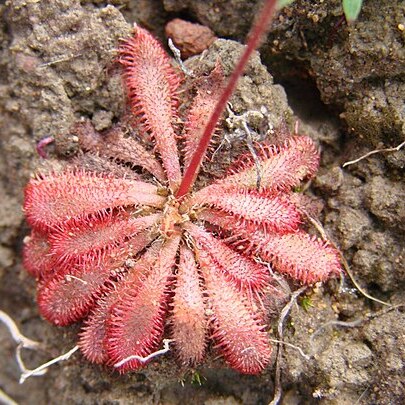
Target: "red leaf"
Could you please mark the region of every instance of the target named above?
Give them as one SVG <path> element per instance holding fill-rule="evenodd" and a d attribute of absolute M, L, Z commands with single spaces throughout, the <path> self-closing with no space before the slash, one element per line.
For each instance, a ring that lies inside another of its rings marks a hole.
<path fill-rule="evenodd" d="M 166 176 L 160 164 L 150 152 L 146 150 L 144 146 L 137 141 L 134 137 L 124 136 L 124 129 L 120 125 L 116 125 L 107 132 L 102 135 L 96 131 L 89 121 L 77 123 L 72 132 L 76 134 L 79 138 L 79 144 L 83 150 L 99 154 L 116 160 L 121 162 L 130 163 L 134 166 L 139 166 L 148 171 L 160 181 L 164 181 Z"/>
<path fill-rule="evenodd" d="M 202 361 L 206 345 L 207 321 L 205 314 L 205 304 L 199 275 L 194 256 L 191 250 L 185 246 L 180 247 L 180 261 L 177 273 L 177 281 L 174 293 L 173 305 L 171 324 L 172 336 L 174 340 L 180 362 L 185 366 L 196 365 Z"/>
<path fill-rule="evenodd" d="M 192 104 L 188 112 L 183 134 L 184 142 L 184 167 L 183 171 L 185 171 L 188 166 L 195 151 L 200 141 L 204 129 L 220 97 L 224 87 L 224 78 L 221 64 L 217 61 L 216 66 L 206 78 L 201 79 L 197 90 L 197 94 L 193 100 Z"/>
<path fill-rule="evenodd" d="M 261 179 L 260 184 L 261 188 L 270 191 L 274 191 L 279 190 L 288 191 L 293 187 L 298 186 L 303 179 L 310 177 L 317 171 L 319 162 L 319 154 L 315 145 L 311 138 L 304 136 L 292 137 L 287 140 L 284 145 L 279 147 L 273 146 L 263 146 L 259 154 L 261 170 Z M 235 187 L 238 189 L 243 188 L 254 190 L 257 186 L 257 168 L 253 161 L 253 157 L 249 155 L 245 160 L 241 162 L 235 172 L 220 180 L 214 183 L 212 187 L 219 185 L 224 188 Z"/>
<path fill-rule="evenodd" d="M 239 288 L 247 292 L 258 291 L 270 283 L 270 275 L 268 269 L 264 266 L 255 262 L 239 253 L 236 252 L 219 239 L 214 238 L 211 234 L 203 230 L 202 228 L 192 224 L 188 224 L 186 229 L 196 241 L 197 250 L 206 252 L 216 264 L 218 269 L 220 269 L 228 278 L 232 282 Z"/>
<path fill-rule="evenodd" d="M 92 258 L 87 258 L 85 262 L 60 269 L 53 277 L 47 280 L 39 287 L 37 299 L 41 314 L 48 320 L 57 325 L 63 326 L 77 321 L 83 318 L 92 307 L 96 299 L 100 297 L 106 282 L 111 278 L 115 278 L 116 274 L 124 270 L 123 266 L 132 255 L 135 255 L 151 242 L 151 235 L 145 233 L 137 237 L 136 241 L 127 241 L 120 246 L 117 246 L 109 251 Z"/>
<path fill-rule="evenodd" d="M 216 189 L 211 186 L 206 187 L 195 194 L 191 199 L 188 205 L 210 206 L 228 213 L 235 219 L 239 227 L 245 227 L 251 224 L 255 224 L 254 228 L 263 228 L 267 231 L 283 233 L 297 230 L 300 223 L 300 215 L 294 204 L 289 203 L 287 199 L 281 196 L 271 195 L 267 193 L 259 193 L 255 191 L 224 189 L 218 185 Z"/>
<path fill-rule="evenodd" d="M 54 263 L 54 259 L 51 255 L 50 248 L 47 235 L 43 233 L 35 231 L 32 231 L 30 236 L 24 239 L 23 264 L 29 273 L 37 278 L 40 278 L 52 270 Z"/>
<path fill-rule="evenodd" d="M 211 318 L 214 333 L 212 337 L 217 343 L 217 347 L 231 367 L 242 373 L 249 374 L 256 374 L 261 372 L 270 361 L 271 351 L 268 336 L 265 330 L 265 326 L 259 314 L 254 311 L 246 297 L 228 282 L 221 271 L 203 250 L 198 252 L 198 260 L 202 269 L 208 294 L 208 298 L 213 314 Z"/>
<path fill-rule="evenodd" d="M 108 322 L 106 345 L 110 361 L 115 364 L 133 355 L 144 357 L 150 354 L 159 345 L 163 333 L 168 296 L 168 288 L 172 280 L 172 269 L 175 264 L 175 259 L 180 239 L 179 235 L 175 236 L 163 245 L 157 261 L 137 291 L 130 291 L 120 292 L 119 300 L 115 304 L 111 312 L 111 316 Z M 146 365 L 137 359 L 133 359 L 126 362 L 118 368 L 120 372 L 136 369 Z"/>
<path fill-rule="evenodd" d="M 131 294 L 136 294 L 141 286 L 145 278 L 156 261 L 162 246 L 161 242 L 157 241 L 146 251 L 136 263 L 128 268 L 128 273 L 122 276 L 118 281 L 113 283 L 108 290 L 106 290 L 97 302 L 91 313 L 84 323 L 80 336 L 79 345 L 84 356 L 89 360 L 95 363 L 102 364 L 109 362 L 109 357 L 107 351 L 108 342 L 106 337 L 107 333 L 107 325 L 111 312 L 112 308 L 126 292 L 131 292 Z"/>
<path fill-rule="evenodd" d="M 24 208 L 28 221 L 32 227 L 46 230 L 73 218 L 82 217 L 111 208 L 122 206 L 141 205 L 149 205 L 155 207 L 163 207 L 166 198 L 157 195 L 157 187 L 148 183 L 123 178 L 117 179 L 109 175 L 80 171 L 65 171 L 61 173 L 53 173 L 31 180 L 26 187 Z"/>
<path fill-rule="evenodd" d="M 178 154 L 173 123 L 177 117 L 175 113 L 177 106 L 177 89 L 180 81 L 179 77 L 173 68 L 167 55 L 157 40 L 146 30 L 136 26 L 134 32 L 134 36 L 123 42 L 119 50 L 119 61 L 124 67 L 123 75 L 127 90 L 132 111 L 136 117 L 137 115 L 144 129 L 152 135 L 155 140 L 172 190 L 176 190 L 180 184 L 181 176 Z"/>
<path fill-rule="evenodd" d="M 57 258 L 57 263 L 62 266 L 67 266 L 77 263 L 86 263 L 93 260 L 97 261 L 98 257 L 113 250 L 125 241 L 132 239 L 138 234 L 151 227 L 161 219 L 162 215 L 159 213 L 141 217 L 131 217 L 127 212 L 113 213 L 90 216 L 86 218 L 74 219 L 59 226 L 49 235 L 49 239 L 52 254 Z M 137 243 L 136 239 L 133 243 Z"/>

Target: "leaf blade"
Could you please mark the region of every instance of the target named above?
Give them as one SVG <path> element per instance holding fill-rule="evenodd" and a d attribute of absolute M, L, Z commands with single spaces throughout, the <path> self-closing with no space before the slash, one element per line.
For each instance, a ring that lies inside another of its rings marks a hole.
<path fill-rule="evenodd" d="M 362 5 L 363 0 L 343 0 L 342 5 L 343 5 L 343 9 L 347 22 L 351 22 L 355 21 L 358 17 L 360 13 Z"/>

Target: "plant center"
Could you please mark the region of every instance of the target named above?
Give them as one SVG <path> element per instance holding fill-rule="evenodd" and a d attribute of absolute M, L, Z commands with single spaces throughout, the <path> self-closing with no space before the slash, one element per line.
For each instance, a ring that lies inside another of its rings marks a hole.
<path fill-rule="evenodd" d="M 167 200 L 166 204 L 163 210 L 163 214 L 164 216 L 160 226 L 160 232 L 167 238 L 171 237 L 174 233 L 181 233 L 182 225 L 190 220 L 188 209 L 186 212 L 180 208 L 183 206 L 179 200 L 173 196 L 169 196 Z"/>

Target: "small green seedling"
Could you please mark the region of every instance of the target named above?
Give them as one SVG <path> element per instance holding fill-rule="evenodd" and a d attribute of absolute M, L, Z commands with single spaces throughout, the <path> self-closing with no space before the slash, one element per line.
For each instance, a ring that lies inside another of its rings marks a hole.
<path fill-rule="evenodd" d="M 311 298 L 308 296 L 304 296 L 301 301 L 301 305 L 303 309 L 307 312 L 311 309 L 310 308 L 314 307 L 314 305 Z"/>
<path fill-rule="evenodd" d="M 342 5 L 343 5 L 343 9 L 346 19 L 348 22 L 352 22 L 356 20 L 361 10 L 363 0 L 343 0 Z"/>
<path fill-rule="evenodd" d="M 199 372 L 197 371 L 195 371 L 191 376 L 191 384 L 193 385 L 197 385 L 202 386 L 203 384 L 203 380 L 205 380 L 205 378 L 201 376 Z"/>

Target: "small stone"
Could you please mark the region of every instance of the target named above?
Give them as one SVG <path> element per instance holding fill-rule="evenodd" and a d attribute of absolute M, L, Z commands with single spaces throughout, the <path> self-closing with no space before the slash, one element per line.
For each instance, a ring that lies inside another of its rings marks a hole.
<path fill-rule="evenodd" d="M 193 23 L 176 18 L 168 23 L 165 28 L 166 36 L 172 40 L 176 47 L 180 50 L 182 58 L 185 58 L 202 53 L 206 49 L 215 41 L 216 37 L 212 30 L 205 26 L 199 24 Z"/>
<path fill-rule="evenodd" d="M 0 245 L 0 268 L 3 269 L 8 267 L 12 265 L 14 260 L 13 259 L 13 253 L 12 249 L 5 247 Z"/>
<path fill-rule="evenodd" d="M 99 111 L 98 111 L 93 115 L 92 122 L 94 126 L 97 131 L 101 131 L 110 127 L 111 127 L 112 123 L 113 116 L 114 114 L 110 111 L 101 110 Z"/>

